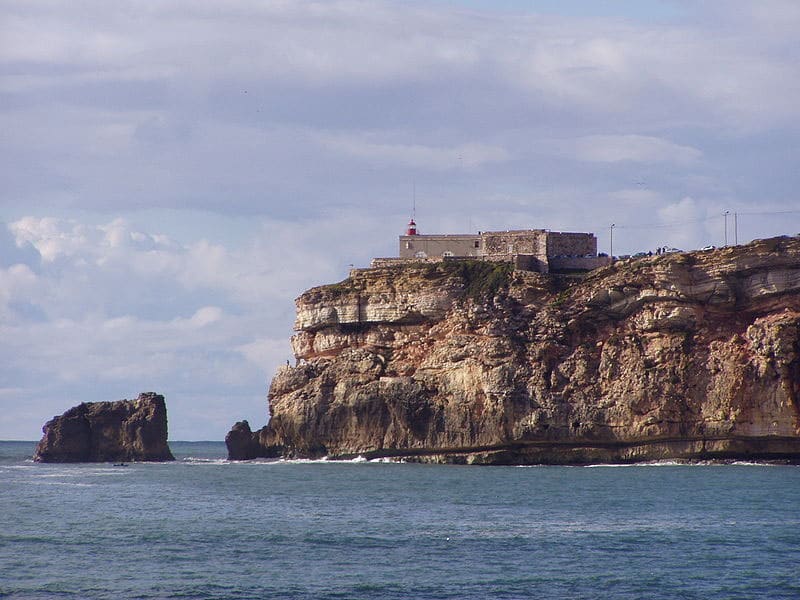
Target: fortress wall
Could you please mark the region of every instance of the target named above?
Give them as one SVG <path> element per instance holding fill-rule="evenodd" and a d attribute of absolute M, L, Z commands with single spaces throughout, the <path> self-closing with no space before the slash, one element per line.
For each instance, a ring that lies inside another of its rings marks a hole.
<path fill-rule="evenodd" d="M 547 257 L 564 256 L 573 256 L 596 255 L 597 251 L 597 240 L 593 233 L 549 232 L 547 239 Z"/>
<path fill-rule="evenodd" d="M 550 271 L 588 271 L 603 267 L 611 264 L 611 257 L 594 257 L 590 258 L 576 257 L 571 258 L 567 257 L 563 258 L 553 257 L 549 259 L 549 265 Z"/>
<path fill-rule="evenodd" d="M 525 254 L 546 257 L 547 232 L 543 230 L 521 230 L 519 231 L 491 232 L 485 232 L 481 234 L 483 245 L 483 254 L 488 255 L 504 255 Z"/>
<path fill-rule="evenodd" d="M 409 257 L 405 258 L 385 257 L 371 259 L 370 268 L 393 267 L 393 266 L 413 264 L 435 264 L 445 262 L 453 262 L 474 260 L 478 261 L 493 262 L 514 262 L 515 257 L 507 255 L 497 255 L 493 256 L 431 256 L 424 258 Z M 359 271 L 364 269 L 352 269 L 351 272 Z"/>
<path fill-rule="evenodd" d="M 514 265 L 515 269 L 538 272 L 546 275 L 549 271 L 549 266 L 547 260 L 535 255 L 525 254 L 519 254 L 514 256 Z"/>
<path fill-rule="evenodd" d="M 480 243 L 481 239 L 479 235 L 464 234 L 466 235 L 428 235 L 400 236 L 400 248 L 399 257 L 404 258 L 414 258 L 422 251 L 426 257 L 443 256 L 447 253 L 452 253 L 453 256 L 476 257 L 481 254 Z"/>
<path fill-rule="evenodd" d="M 413 257 L 401 258 L 392 257 L 382 258 L 373 258 L 370 264 L 370 268 L 392 267 L 393 266 L 404 265 L 412 263 L 437 263 L 442 261 L 442 257 L 417 258 Z"/>

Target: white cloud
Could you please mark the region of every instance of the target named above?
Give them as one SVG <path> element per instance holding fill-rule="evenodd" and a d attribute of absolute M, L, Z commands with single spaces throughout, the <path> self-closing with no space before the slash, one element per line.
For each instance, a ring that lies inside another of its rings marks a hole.
<path fill-rule="evenodd" d="M 643 26 L 618 20 L 583 20 L 560 17 L 501 15 L 370 2 L 236 2 L 226 4 L 225 11 L 196 2 L 177 2 L 149 7 L 132 5 L 127 17 L 115 6 L 100 2 L 85 2 L 81 11 L 18 9 L 8 18 L 2 49 L 5 60 L 57 65 L 70 56 L 71 69 L 8 78 L 16 90 L 28 79 L 42 92 L 41 82 L 49 76 L 55 85 L 84 84 L 88 81 L 155 82 L 168 86 L 177 98 L 198 98 L 220 82 L 236 85 L 252 84 L 252 93 L 266 84 L 297 84 L 320 89 L 332 85 L 390 85 L 452 81 L 454 97 L 464 91 L 460 77 L 469 85 L 503 86 L 509 93 L 530 93 L 550 105 L 568 105 L 615 114 L 630 110 L 667 120 L 679 101 L 703 106 L 697 117 L 772 119 L 796 116 L 797 87 L 792 82 L 798 68 L 794 60 L 758 48 L 761 38 L 773 45 L 776 38 L 793 39 L 791 28 L 776 29 L 775 23 L 792 22 L 797 11 L 785 2 L 777 10 L 749 8 L 757 30 L 728 28 L 718 37 L 709 36 L 703 24 L 685 23 Z M 689 111 L 681 110 L 682 118 L 691 118 Z M 769 115 L 760 114 L 765 107 L 773 109 Z"/>
<path fill-rule="evenodd" d="M 223 315 L 223 311 L 219 307 L 207 306 L 199 309 L 193 314 L 190 320 L 193 327 L 204 327 L 220 321 Z"/>
<path fill-rule="evenodd" d="M 287 353 L 288 345 L 287 340 L 279 340 L 267 338 L 258 338 L 253 341 L 240 345 L 235 349 L 247 360 L 256 365 L 273 364 L 276 368 L 280 363 L 280 358 L 287 355 L 287 360 L 291 361 L 288 357 Z"/>
<path fill-rule="evenodd" d="M 800 117 L 800 67 L 791 52 L 797 34 L 774 25 L 781 18 L 725 19 L 726 8 L 711 14 L 687 7 L 688 16 L 672 22 L 529 15 L 377 2 L 256 2 L 236 0 L 224 6 L 184 1 L 153 5 L 127 4 L 125 11 L 103 2 L 84 2 L 78 10 L 60 10 L 58 4 L 8 3 L 9 36 L 3 38 L 0 86 L 8 82 L 11 102 L 0 115 L 0 125 L 15 150 L 6 162 L 7 201 L 67 211 L 76 207 L 115 214 L 115 209 L 199 207 L 237 214 L 276 210 L 289 217 L 316 212 L 330 201 L 367 204 L 397 183 L 416 179 L 419 170 L 437 186 L 453 185 L 454 170 L 480 174 L 488 191 L 543 168 L 527 153 L 547 140 L 578 140 L 575 150 L 584 162 L 675 164 L 716 178 L 742 160 L 735 150 L 751 136 L 792 130 Z M 548 186 L 588 184 L 596 173 L 565 171 L 547 180 Z M 778 2 L 773 13 L 793 20 L 791 6 Z M 699 194 L 698 190 L 672 189 L 671 194 Z"/>
<path fill-rule="evenodd" d="M 344 229 L 354 231 L 350 251 L 369 252 L 368 248 L 358 247 L 362 240 L 356 232 L 374 230 L 364 217 L 354 214 L 343 214 L 320 222 L 297 222 L 261 220 L 260 225 L 253 227 L 249 238 L 228 246 L 201 238 L 184 246 L 165 235 L 142 232 L 120 217 L 104 224 L 94 225 L 49 217 L 24 217 L 8 225 L 18 245 L 28 245 L 36 249 L 44 266 L 59 261 L 59 268 L 48 273 L 48 284 L 62 300 L 47 303 L 48 314 L 54 317 L 67 314 L 73 309 L 84 310 L 90 305 L 101 307 L 128 298 L 122 305 L 134 310 L 142 299 L 180 293 L 203 299 L 208 294 L 215 294 L 234 306 L 250 308 L 278 300 L 287 300 L 287 294 L 298 294 L 305 282 L 322 275 L 313 265 L 326 272 L 343 267 L 320 243 L 325 240 L 333 246 Z M 207 320 L 216 314 L 212 308 L 200 306 L 194 320 Z M 288 269 L 287 264 L 304 263 L 305 270 Z M 119 281 L 133 293 L 128 296 L 116 286 Z M 74 296 L 73 302 L 65 304 L 63 295 Z M 153 289 L 155 281 L 163 288 L 159 290 Z M 86 289 L 87 280 L 95 285 Z"/>
<path fill-rule="evenodd" d="M 702 152 L 695 148 L 677 144 L 657 137 L 637 135 L 594 135 L 580 138 L 575 141 L 573 149 L 575 158 L 586 161 L 611 163 L 624 161 L 654 163 L 673 163 L 681 165 L 689 165 L 698 161 L 702 156 Z"/>
<path fill-rule="evenodd" d="M 35 274 L 27 265 L 21 264 L 15 264 L 6 269 L 0 268 L 0 320 L 8 319 L 12 317 L 11 310 L 11 303 L 25 302 L 29 298 L 33 298 L 38 294 L 40 286 L 38 278 Z"/>
<path fill-rule="evenodd" d="M 768 31 L 772 33 L 771 39 L 763 40 L 770 46 L 783 43 L 796 38 L 797 31 L 800 27 L 800 5 L 794 0 L 763 0 L 755 3 L 749 0 L 728 0 L 723 3 L 704 3 L 703 9 L 707 14 L 707 18 L 716 22 L 726 24 L 729 29 L 751 31 L 757 38 L 760 31 Z"/>
<path fill-rule="evenodd" d="M 508 161 L 511 157 L 505 148 L 477 143 L 467 143 L 449 147 L 436 147 L 414 144 L 387 143 L 375 141 L 371 135 L 361 135 L 323 134 L 318 136 L 320 143 L 331 151 L 345 153 L 363 160 L 386 166 L 402 166 L 426 170 L 472 169 L 487 164 Z"/>
<path fill-rule="evenodd" d="M 707 227 L 709 222 L 705 210 L 691 197 L 684 197 L 678 201 L 666 205 L 658 209 L 657 213 L 660 221 L 665 227 L 663 235 L 664 243 L 672 246 L 690 250 L 698 248 L 708 244 L 709 237 Z"/>
<path fill-rule="evenodd" d="M 699 207 L 693 198 L 686 197 L 674 203 L 659 208 L 658 213 L 659 218 L 666 223 L 677 222 L 690 222 L 698 220 L 702 216 Z"/>
<path fill-rule="evenodd" d="M 9 229 L 15 237 L 16 245 L 21 248 L 27 243 L 35 248 L 44 262 L 52 262 L 61 257 L 74 256 L 88 245 L 85 229 L 76 223 L 62 222 L 53 218 L 43 218 L 25 217 L 9 225 Z"/>

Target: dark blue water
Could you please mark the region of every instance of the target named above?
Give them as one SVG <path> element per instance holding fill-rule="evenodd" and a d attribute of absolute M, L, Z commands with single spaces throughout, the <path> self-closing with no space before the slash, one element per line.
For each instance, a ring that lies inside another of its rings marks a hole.
<path fill-rule="evenodd" d="M 800 598 L 800 468 L 771 466 L 684 466 L 491 468 L 370 463 L 226 463 L 224 444 L 172 443 L 175 464 L 133 464 L 125 468 L 106 465 L 38 465 L 29 461 L 33 443 L 0 443 L 0 598 L 205 598 L 436 599 L 540 598 L 703 599 Z"/>

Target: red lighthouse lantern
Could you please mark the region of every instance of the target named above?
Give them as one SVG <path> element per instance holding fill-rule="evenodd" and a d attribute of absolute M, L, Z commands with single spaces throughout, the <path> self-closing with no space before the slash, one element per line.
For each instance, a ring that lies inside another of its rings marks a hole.
<path fill-rule="evenodd" d="M 414 222 L 413 218 L 409 221 L 407 230 L 406 235 L 411 236 L 417 235 L 417 230 L 415 220 Z"/>

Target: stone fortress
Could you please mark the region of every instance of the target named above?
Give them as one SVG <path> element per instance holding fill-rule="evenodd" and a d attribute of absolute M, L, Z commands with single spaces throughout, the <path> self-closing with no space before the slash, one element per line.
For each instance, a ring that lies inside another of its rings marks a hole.
<path fill-rule="evenodd" d="M 469 259 L 513 263 L 515 268 L 543 273 L 558 272 L 589 271 L 610 264 L 612 258 L 597 254 L 597 240 L 594 234 L 578 232 L 557 232 L 541 229 L 482 232 L 475 234 L 418 234 L 415 220 L 411 218 L 405 235 L 399 236 L 399 258 L 377 258 L 372 261 L 371 267 L 389 266 L 413 262 L 436 262 Z"/>

